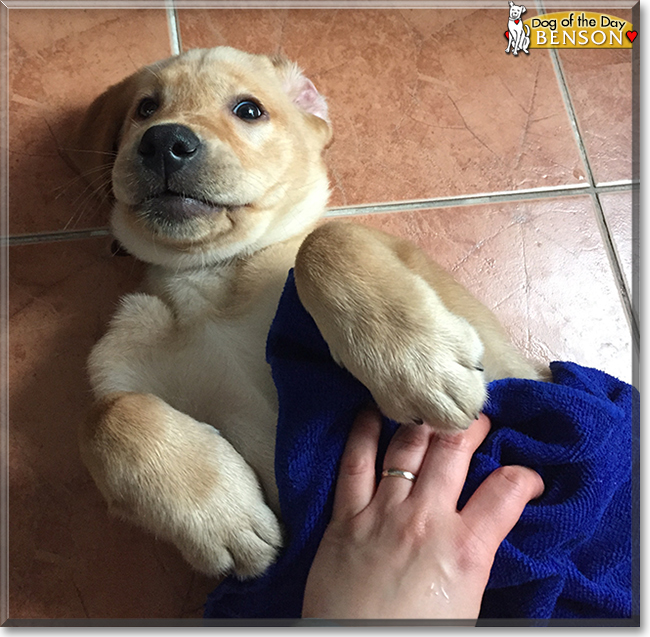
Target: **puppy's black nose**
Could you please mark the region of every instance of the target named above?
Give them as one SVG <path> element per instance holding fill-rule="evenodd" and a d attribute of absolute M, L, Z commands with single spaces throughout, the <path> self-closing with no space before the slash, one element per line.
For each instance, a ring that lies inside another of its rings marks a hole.
<path fill-rule="evenodd" d="M 150 127 L 144 134 L 138 147 L 138 151 L 144 165 L 163 178 L 180 169 L 197 156 L 201 143 L 198 137 L 187 127 L 176 124 L 163 124 Z"/>

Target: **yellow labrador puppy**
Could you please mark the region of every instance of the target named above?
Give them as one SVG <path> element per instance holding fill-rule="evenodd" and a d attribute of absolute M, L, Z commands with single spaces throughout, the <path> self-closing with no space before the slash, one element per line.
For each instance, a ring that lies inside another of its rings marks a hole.
<path fill-rule="evenodd" d="M 81 455 L 112 511 L 173 542 L 196 569 L 212 575 L 233 572 L 242 578 L 260 575 L 273 561 L 282 543 L 273 465 L 277 396 L 265 356 L 265 341 L 289 268 L 294 267 L 299 297 L 316 322 L 335 359 L 369 388 L 384 414 L 402 423 L 426 421 L 449 433 L 467 428 L 486 400 L 486 381 L 507 376 L 538 378 L 539 372 L 516 351 L 492 314 L 411 243 L 349 222 L 318 225 L 328 200 L 328 181 L 321 155 L 331 136 L 325 100 L 295 65 L 282 58 L 271 58 L 222 47 L 191 51 L 144 68 L 108 90 L 93 103 L 75 135 L 76 162 L 83 171 L 112 169 L 113 233 L 131 254 L 150 264 L 143 293 L 128 294 L 88 360 L 95 401 L 93 412 L 80 431 Z"/>

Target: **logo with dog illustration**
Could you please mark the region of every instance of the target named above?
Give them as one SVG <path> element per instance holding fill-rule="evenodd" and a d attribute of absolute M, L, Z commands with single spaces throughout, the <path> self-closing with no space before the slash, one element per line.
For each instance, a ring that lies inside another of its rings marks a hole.
<path fill-rule="evenodd" d="M 530 44 L 530 27 L 524 23 L 520 16 L 526 11 L 526 7 L 522 5 L 517 5 L 510 0 L 509 7 L 508 31 L 505 33 L 508 38 L 508 45 L 505 52 L 510 53 L 512 47 L 513 56 L 517 56 L 519 51 L 529 54 L 528 48 Z"/>
<path fill-rule="evenodd" d="M 521 16 L 527 11 L 525 6 L 516 4 L 510 0 L 509 7 L 508 27 L 504 34 L 509 43 L 504 52 L 518 56 L 519 51 L 529 55 L 529 48 L 631 48 L 638 34 L 631 23 L 623 19 L 609 15 L 583 11 L 562 12 L 537 16 L 525 19 Z"/>

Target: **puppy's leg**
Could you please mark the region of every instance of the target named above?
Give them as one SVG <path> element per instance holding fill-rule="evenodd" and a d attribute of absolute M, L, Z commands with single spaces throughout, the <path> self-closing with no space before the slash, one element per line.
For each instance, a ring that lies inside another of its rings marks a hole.
<path fill-rule="evenodd" d="M 514 348 L 494 315 L 442 269 L 411 243 L 376 230 L 348 223 L 331 223 L 322 226 L 309 235 L 301 247 L 296 260 L 295 279 L 300 299 L 315 320 L 335 359 L 366 385 L 385 414 L 401 423 L 422 419 L 450 430 L 466 428 L 481 409 L 486 398 L 486 381 L 510 376 L 538 379 L 539 374 Z"/>
<path fill-rule="evenodd" d="M 80 446 L 83 459 L 113 513 L 125 518 L 174 543 L 193 567 L 209 575 L 219 575 L 233 570 L 240 578 L 260 575 L 274 560 L 281 541 L 277 519 L 265 504 L 256 476 L 240 455 L 213 427 L 198 422 L 150 394 L 116 393 L 99 400 L 80 435 Z"/>
<path fill-rule="evenodd" d="M 174 328 L 168 308 L 156 297 L 140 294 L 127 297 L 105 336 L 95 347 L 89 361 L 91 382 L 98 398 L 90 416 L 80 430 L 80 447 L 82 458 L 113 512 L 174 543 L 191 565 L 210 576 L 234 571 L 241 578 L 260 575 L 274 560 L 281 544 L 281 533 L 276 517 L 266 504 L 256 475 L 236 450 L 211 426 L 173 408 L 162 399 L 143 390 L 147 372 L 151 370 L 153 347 L 162 347 Z"/>

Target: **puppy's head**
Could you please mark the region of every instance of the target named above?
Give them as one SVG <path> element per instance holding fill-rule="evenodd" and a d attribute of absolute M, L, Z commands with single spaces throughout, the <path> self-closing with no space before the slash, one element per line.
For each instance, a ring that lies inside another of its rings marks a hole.
<path fill-rule="evenodd" d="M 226 47 L 197 49 L 144 68 L 113 87 L 94 102 L 77 132 L 70 155 L 82 171 L 93 173 L 104 165 L 112 167 L 112 191 L 115 201 L 112 223 L 114 234 L 131 253 L 145 261 L 176 267 L 195 267 L 249 253 L 307 230 L 323 212 L 328 197 L 328 182 L 321 155 L 331 136 L 325 100 L 295 65 L 284 59 L 249 54 Z"/>

